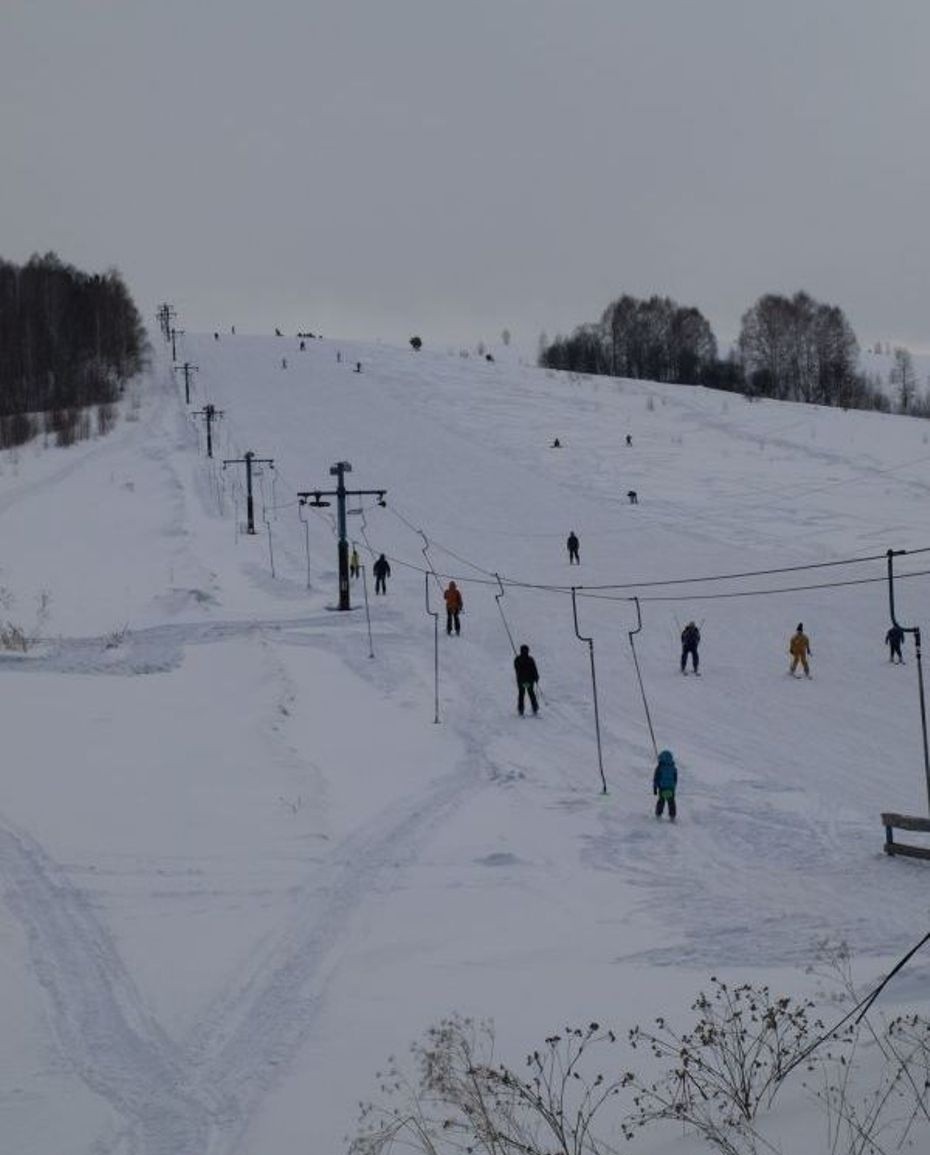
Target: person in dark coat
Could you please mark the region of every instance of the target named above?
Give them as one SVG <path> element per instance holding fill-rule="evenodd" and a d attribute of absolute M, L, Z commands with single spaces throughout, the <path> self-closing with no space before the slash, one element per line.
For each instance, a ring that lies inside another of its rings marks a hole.
<path fill-rule="evenodd" d="M 390 566 L 383 552 L 375 562 L 372 567 L 372 571 L 375 577 L 375 594 L 381 593 L 386 595 L 386 579 L 390 576 L 391 572 Z"/>
<path fill-rule="evenodd" d="M 681 673 L 686 673 L 687 656 L 691 655 L 693 671 L 696 675 L 699 671 L 699 662 L 698 647 L 700 640 L 700 630 L 692 620 L 685 627 L 681 635 L 682 650 L 681 657 Z"/>
<path fill-rule="evenodd" d="M 896 656 L 899 664 L 904 664 L 901 648 L 905 638 L 905 632 L 899 625 L 895 624 L 887 632 L 885 640 L 886 645 L 890 646 L 890 661 L 894 663 Z"/>
<path fill-rule="evenodd" d="M 514 660 L 514 666 L 518 688 L 518 699 L 517 708 L 520 716 L 524 716 L 525 696 L 529 697 L 531 707 L 534 715 L 538 714 L 538 703 L 535 690 L 539 679 L 536 663 L 530 654 L 528 645 L 523 644 Z"/>
<path fill-rule="evenodd" d="M 447 614 L 446 633 L 451 636 L 454 628 L 455 635 L 459 635 L 461 631 L 460 620 L 460 614 L 463 608 L 463 600 L 462 595 L 453 579 L 444 592 L 444 598 Z"/>
<path fill-rule="evenodd" d="M 574 531 L 571 531 L 566 541 L 570 564 L 580 564 L 580 558 L 579 554 L 580 542 Z"/>
<path fill-rule="evenodd" d="M 357 548 L 353 545 L 349 561 L 349 569 L 350 577 L 357 579 L 360 573 L 360 560 Z"/>
<path fill-rule="evenodd" d="M 657 798 L 655 809 L 655 814 L 658 819 L 662 816 L 666 803 L 668 804 L 669 817 L 671 821 L 675 821 L 677 813 L 675 797 L 678 773 L 672 753 L 668 750 L 663 750 L 659 755 L 658 762 L 654 774 L 653 786 L 654 794 Z"/>

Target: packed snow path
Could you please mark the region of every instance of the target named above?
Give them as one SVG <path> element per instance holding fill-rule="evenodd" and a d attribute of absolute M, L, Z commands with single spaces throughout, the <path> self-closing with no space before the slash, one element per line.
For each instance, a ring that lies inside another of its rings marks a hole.
<path fill-rule="evenodd" d="M 0 787 L 0 868 L 6 901 L 3 981 L 19 993 L 2 1034 L 0 1124 L 13 1149 L 31 1155 L 59 1149 L 125 1155 L 336 1150 L 381 1061 L 449 1010 L 494 1016 L 511 1055 L 576 1015 L 626 1022 L 688 1000 L 712 968 L 746 977 L 804 967 L 822 936 L 842 937 L 873 968 L 908 942 L 924 914 L 921 865 L 883 860 L 878 811 L 925 809 L 913 668 L 890 668 L 882 644 L 888 614 L 883 583 L 755 598 L 689 602 L 694 595 L 884 575 L 882 563 L 737 583 L 643 590 L 644 631 L 636 640 L 660 744 L 674 748 L 682 773 L 678 827 L 651 818 L 652 751 L 626 638 L 636 619 L 630 602 L 580 599 L 581 631 L 594 637 L 609 796 L 599 796 L 587 648 L 576 639 L 565 594 L 509 586 L 501 604 L 515 642 L 529 641 L 543 677 L 541 718 L 516 718 L 511 653 L 490 574 L 560 587 L 752 570 L 930 544 L 925 424 L 873 415 L 831 412 L 643 383 L 590 381 L 412 351 L 230 337 L 185 339 L 185 357 L 200 364 L 192 409 L 210 400 L 224 411 L 211 464 L 163 362 L 111 437 L 65 451 L 24 449 L 0 460 L 1 595 L 7 620 L 41 624 L 42 641 L 24 655 L 1 654 L 9 766 Z M 375 659 L 369 659 L 364 614 L 336 615 L 332 508 L 301 524 L 296 491 L 330 488 L 329 465 L 349 458 L 351 487 L 388 489 L 388 507 L 353 515 L 349 530 L 370 567 L 370 548 L 393 559 L 387 598 L 371 598 Z M 437 571 L 454 574 L 465 595 L 462 638 L 440 638 L 441 726 L 432 726 L 432 623 L 425 612 L 421 529 Z M 250 449 L 277 464 L 255 478 L 259 534 L 244 536 L 242 477 L 220 464 Z M 813 683 L 785 678 L 787 637 L 801 618 L 813 638 Z M 702 679 L 677 674 L 680 626 L 701 620 Z M 900 582 L 900 615 L 919 624 L 928 578 Z M 575 529 L 583 564 L 568 571 L 565 539 Z"/>

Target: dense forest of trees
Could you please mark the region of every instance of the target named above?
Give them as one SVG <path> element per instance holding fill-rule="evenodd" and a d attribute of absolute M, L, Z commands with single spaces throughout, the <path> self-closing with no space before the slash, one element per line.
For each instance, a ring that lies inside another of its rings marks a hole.
<path fill-rule="evenodd" d="M 75 425 L 79 411 L 89 406 L 112 406 L 128 379 L 141 369 L 145 352 L 145 334 L 141 318 L 118 272 L 111 270 L 103 274 L 88 274 L 61 262 L 54 253 L 34 256 L 22 267 L 0 259 L 0 417 L 3 444 L 25 440 L 37 428 L 29 415 L 53 414 L 49 429 Z"/>
<path fill-rule="evenodd" d="M 743 314 L 737 348 L 721 361 L 711 325 L 696 307 L 683 307 L 667 297 L 653 296 L 646 301 L 625 295 L 612 302 L 598 322 L 579 326 L 570 336 L 541 344 L 539 362 L 547 368 L 686 384 L 700 384 L 762 396 L 847 407 L 888 409 L 888 399 L 859 372 L 859 343 L 841 307 L 820 303 L 801 291 L 791 298 L 767 293 Z"/>

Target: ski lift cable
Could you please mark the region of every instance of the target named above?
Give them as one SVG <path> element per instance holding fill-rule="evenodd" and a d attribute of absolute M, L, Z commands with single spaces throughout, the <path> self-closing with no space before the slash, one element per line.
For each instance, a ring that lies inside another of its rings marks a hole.
<path fill-rule="evenodd" d="M 709 600 L 738 597 L 755 597 L 877 583 L 887 580 L 883 577 L 875 577 L 781 587 L 699 594 L 695 593 L 642 595 L 639 600 L 643 602 Z M 618 596 L 602 591 L 606 589 L 629 588 L 641 588 L 636 585 L 619 587 L 583 586 L 568 587 L 554 584 L 534 583 L 501 577 L 500 582 L 505 587 L 548 593 L 556 593 L 570 596 L 573 589 L 577 591 L 577 595 L 592 600 L 623 602 L 632 600 L 632 595 Z M 441 579 L 453 579 L 462 584 L 497 586 L 497 574 L 493 581 L 438 571 L 434 568 L 426 571 L 416 564 L 391 555 L 390 560 L 398 565 L 421 573 L 428 572 Z M 927 576 L 930 570 L 920 570 L 898 575 L 902 578 Z M 668 584 L 689 581 L 693 579 L 670 579 Z M 695 579 L 704 581 L 715 580 L 710 578 Z M 925 550 L 916 550 L 907 552 L 921 553 Z M 815 565 L 844 563 L 815 563 Z M 720 580 L 724 580 L 727 575 L 720 575 Z"/>
<path fill-rule="evenodd" d="M 878 561 L 886 561 L 887 552 L 878 554 L 866 555 L 750 571 L 724 573 L 693 577 L 689 577 L 591 585 L 574 587 L 586 594 L 590 591 L 632 589 L 642 589 L 675 585 L 737 580 L 753 577 L 769 576 L 827 568 L 832 568 Z M 905 551 L 907 554 L 914 555 L 930 552 L 930 546 Z M 528 584 L 504 578 L 506 584 Z M 552 586 L 547 588 L 568 590 L 573 587 Z"/>
<path fill-rule="evenodd" d="M 577 591 L 578 595 L 592 599 L 626 601 L 629 597 L 611 598 L 599 591 L 628 589 L 632 590 L 745 579 L 751 577 L 769 576 L 884 561 L 887 553 L 851 557 L 789 566 L 686 578 L 654 579 L 645 581 L 586 586 L 566 586 L 542 583 L 534 583 L 503 577 L 497 572 L 487 570 L 437 542 L 427 538 L 423 531 L 412 523 L 392 502 L 385 507 L 413 532 L 428 542 L 429 546 L 443 550 L 486 577 L 476 578 L 437 572 L 428 554 L 424 554 L 429 565 L 428 571 L 400 558 L 390 558 L 396 564 L 422 572 L 428 572 L 437 580 L 453 579 L 460 583 L 477 584 L 567 594 Z M 641 601 L 711 600 L 727 597 L 765 596 L 872 583 L 886 580 L 882 578 L 850 579 L 841 581 L 782 588 L 681 595 L 644 595 Z M 904 552 L 916 555 L 930 552 L 930 547 L 921 547 Z M 901 577 L 922 576 L 930 571 L 917 571 Z"/>
<path fill-rule="evenodd" d="M 433 577 L 440 592 L 442 592 L 442 583 L 429 556 L 430 540 L 422 530 L 417 530 L 424 543 L 422 551 L 425 559 L 429 568 L 427 572 Z"/>
<path fill-rule="evenodd" d="M 497 579 L 497 574 L 473 562 L 451 548 L 439 542 L 435 537 L 430 537 L 430 547 L 437 549 L 449 555 L 470 568 L 490 579 Z M 398 510 L 392 501 L 384 506 L 391 512 L 404 524 L 415 533 L 421 534 L 422 530 L 417 527 L 405 516 Z"/>
<path fill-rule="evenodd" d="M 591 591 L 628 589 L 632 590 L 688 584 L 699 584 L 807 571 L 828 568 L 833 568 L 879 561 L 884 562 L 887 555 L 884 553 L 865 555 L 756 570 L 667 579 L 654 579 L 621 583 L 609 583 L 576 587 L 542 583 L 533 583 L 505 577 L 499 579 L 503 584 L 521 588 L 547 590 L 569 593 L 573 587 L 585 596 Z M 485 569 L 432 538 L 431 545 L 445 552 L 490 579 L 486 584 L 496 584 L 500 576 L 498 572 Z M 421 532 L 392 505 L 386 507 L 414 532 Z M 915 555 L 930 552 L 930 547 L 920 547 L 905 552 Z"/>
<path fill-rule="evenodd" d="M 675 602 L 746 597 L 760 597 L 809 591 L 825 590 L 884 582 L 886 577 L 874 577 L 773 588 L 760 588 L 748 590 L 698 594 L 693 593 L 644 595 L 638 598 L 642 602 Z M 533 583 L 500 577 L 501 584 L 507 588 L 571 596 L 573 590 L 581 597 L 592 601 L 625 602 L 633 600 L 633 595 L 623 595 L 600 592 L 605 587 L 567 587 L 553 584 Z M 438 580 L 454 580 L 461 585 L 473 585 L 499 588 L 496 576 L 492 579 L 464 576 L 452 572 L 438 571 L 435 567 L 428 569 L 395 555 L 386 555 L 392 564 L 421 574 L 426 573 Z M 919 570 L 895 575 L 902 580 L 930 575 L 930 570 Z"/>
<path fill-rule="evenodd" d="M 795 1068 L 808 1059 L 813 1052 L 825 1042 L 834 1037 L 844 1025 L 855 1017 L 857 1023 L 864 1017 L 881 992 L 890 981 L 930 939 L 930 933 L 926 933 L 922 939 L 903 956 L 883 979 L 845 1015 L 832 1026 L 824 1031 L 803 1051 L 792 1060 L 780 1073 L 777 1082 L 782 1082 Z"/>
<path fill-rule="evenodd" d="M 517 650 L 502 604 L 502 600 L 505 595 L 505 590 L 503 585 L 500 581 L 499 575 L 497 575 L 498 579 L 499 591 L 494 597 L 509 641 L 513 652 L 516 656 Z"/>
<path fill-rule="evenodd" d="M 639 599 L 635 597 L 632 600 L 635 605 L 637 616 L 637 624 L 635 629 L 627 631 L 635 668 L 643 702 L 646 719 L 656 758 L 658 758 L 658 749 L 647 698 L 641 673 L 634 641 L 634 635 L 642 631 L 642 618 Z"/>
<path fill-rule="evenodd" d="M 574 628 L 576 636 L 580 641 L 588 645 L 591 670 L 592 688 L 599 773 L 602 783 L 602 793 L 607 794 L 607 785 L 603 767 L 602 748 L 600 729 L 593 636 L 582 636 L 579 629 L 576 596 L 574 587 L 572 593 L 572 604 Z"/>
<path fill-rule="evenodd" d="M 729 591 L 705 594 L 653 595 L 646 595 L 636 600 L 644 602 L 662 602 L 699 601 L 726 599 L 745 597 L 758 597 L 801 592 L 833 589 L 886 582 L 888 578 L 884 577 L 863 578 L 776 588 L 739 591 Z M 632 599 L 596 593 L 581 594 L 594 601 L 627 601 Z M 930 576 L 930 570 L 920 570 L 902 574 L 896 574 L 896 578 L 912 578 Z"/>

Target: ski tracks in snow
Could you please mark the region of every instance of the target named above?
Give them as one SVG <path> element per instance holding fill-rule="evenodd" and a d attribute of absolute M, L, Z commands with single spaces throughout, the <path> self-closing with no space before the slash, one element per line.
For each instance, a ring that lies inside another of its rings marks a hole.
<path fill-rule="evenodd" d="M 434 781 L 426 791 L 398 801 L 333 848 L 326 862 L 298 881 L 296 902 L 279 934 L 254 955 L 243 972 L 226 986 L 180 1043 L 171 1040 L 151 1013 L 124 966 L 115 943 L 88 896 L 74 885 L 34 838 L 0 818 L 0 878 L 10 908 L 25 930 L 34 971 L 47 995 L 61 1052 L 84 1084 L 107 1101 L 122 1122 L 92 1146 L 93 1155 L 221 1155 L 236 1151 L 261 1101 L 309 1035 L 357 912 L 395 871 L 413 863 L 424 840 L 482 781 L 470 756 L 454 772 Z M 135 634 L 126 655 L 101 658 L 100 639 L 77 639 L 61 643 L 54 653 L 21 663 L 21 667 L 86 672 L 139 673 L 176 666 L 185 645 L 206 644 L 247 632 L 280 637 L 287 628 L 307 629 L 308 618 L 271 623 L 219 623 L 155 628 Z"/>
<path fill-rule="evenodd" d="M 124 1150 L 152 1155 L 179 1155 L 207 1151 L 207 1138 L 216 1115 L 215 1103 L 191 1094 L 182 1054 L 163 1032 L 146 1007 L 119 957 L 115 944 L 87 900 L 33 838 L 4 821 L 0 823 L 0 863 L 6 900 L 26 932 L 35 974 L 48 997 L 53 1025 L 63 1052 L 84 1084 L 107 1100 L 126 1125 L 117 1142 Z M 115 1148 L 110 1141 L 96 1147 L 100 1155 Z"/>

